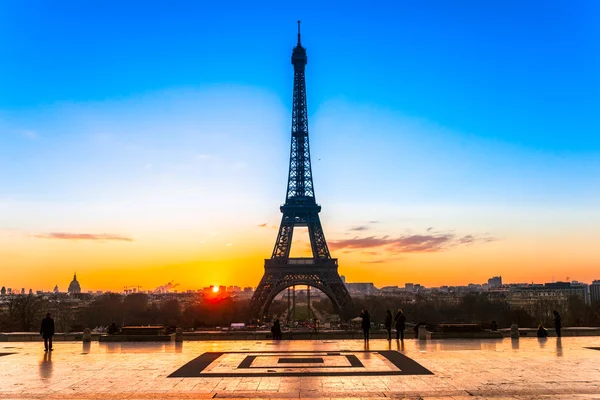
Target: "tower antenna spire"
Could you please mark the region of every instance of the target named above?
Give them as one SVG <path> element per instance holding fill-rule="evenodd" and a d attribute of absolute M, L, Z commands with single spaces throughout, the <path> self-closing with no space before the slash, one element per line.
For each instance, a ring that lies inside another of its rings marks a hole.
<path fill-rule="evenodd" d="M 302 44 L 301 43 L 301 36 L 300 27 L 301 21 L 299 20 L 297 21 L 298 27 L 298 45 Z"/>

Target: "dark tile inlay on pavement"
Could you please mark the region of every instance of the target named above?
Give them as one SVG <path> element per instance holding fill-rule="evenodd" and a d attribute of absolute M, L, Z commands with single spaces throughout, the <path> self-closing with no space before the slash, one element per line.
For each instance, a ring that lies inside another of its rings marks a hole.
<path fill-rule="evenodd" d="M 181 378 L 200 377 L 216 377 L 220 378 L 239 377 L 290 377 L 319 376 L 379 376 L 402 375 L 432 375 L 434 374 L 410 358 L 396 351 L 389 350 L 377 351 L 351 351 L 341 350 L 340 352 L 314 351 L 301 351 L 207 352 L 190 361 L 168 376 Z M 288 357 L 277 357 L 282 354 Z"/>
<path fill-rule="evenodd" d="M 279 358 L 277 363 L 286 363 L 290 364 L 309 363 L 307 364 L 314 363 L 324 363 L 324 362 L 323 358 Z"/>

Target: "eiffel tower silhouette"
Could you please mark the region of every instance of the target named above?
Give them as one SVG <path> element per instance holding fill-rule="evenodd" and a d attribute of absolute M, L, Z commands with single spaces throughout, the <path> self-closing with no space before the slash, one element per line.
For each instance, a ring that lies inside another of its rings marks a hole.
<path fill-rule="evenodd" d="M 265 260 L 265 272 L 250 302 L 250 308 L 254 318 L 262 318 L 268 314 L 268 310 L 276 295 L 288 288 L 298 285 L 304 285 L 318 289 L 330 299 L 336 311 L 342 318 L 346 318 L 352 302 L 350 295 L 338 272 L 338 260 L 331 257 L 322 228 L 319 216 L 322 207 L 316 203 L 312 177 L 309 143 L 305 75 L 305 67 L 307 63 L 306 49 L 301 45 L 300 22 L 298 20 L 298 42 L 292 53 L 291 61 L 294 67 L 293 106 L 291 144 L 288 185 L 285 204 L 280 207 L 282 218 L 274 249 L 270 259 Z M 294 227 L 307 227 L 309 235 L 312 254 L 311 258 L 290 258 L 290 252 Z"/>

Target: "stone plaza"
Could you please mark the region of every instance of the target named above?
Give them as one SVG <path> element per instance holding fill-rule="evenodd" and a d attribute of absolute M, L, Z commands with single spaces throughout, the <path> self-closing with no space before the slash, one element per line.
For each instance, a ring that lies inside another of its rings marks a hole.
<path fill-rule="evenodd" d="M 0 344 L 0 399 L 182 399 L 205 398 L 347 398 L 470 399 L 600 399 L 600 337 L 553 337 L 544 339 L 533 338 L 420 340 L 409 339 L 402 342 L 373 339 L 366 348 L 362 340 L 296 340 L 275 342 L 269 339 L 252 341 L 206 341 L 154 343 L 108 343 L 56 342 L 53 352 L 45 353 L 41 342 L 9 342 Z"/>

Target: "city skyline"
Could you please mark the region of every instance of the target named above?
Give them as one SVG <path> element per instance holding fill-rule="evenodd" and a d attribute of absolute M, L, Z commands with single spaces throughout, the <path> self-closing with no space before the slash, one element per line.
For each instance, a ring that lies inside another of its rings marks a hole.
<path fill-rule="evenodd" d="M 600 284 L 600 278 L 587 282 L 566 279 L 553 279 L 547 282 L 516 282 L 508 280 L 501 276 L 495 276 L 480 282 L 466 282 L 454 285 L 444 284 L 433 286 L 425 285 L 419 282 L 403 282 L 387 285 L 376 285 L 372 282 L 366 281 L 347 281 L 346 276 L 341 275 L 346 285 L 372 285 L 377 291 L 391 288 L 408 289 L 415 287 L 424 289 L 457 288 L 465 288 L 474 286 L 484 290 L 491 288 L 528 285 L 537 286 L 558 283 L 569 283 L 583 285 Z M 212 291 L 217 287 L 219 292 L 223 287 L 227 293 L 231 289 L 243 291 L 248 290 L 254 291 L 256 285 L 245 286 L 234 283 L 215 285 L 200 286 L 195 288 L 183 288 L 179 282 L 170 281 L 154 287 L 144 287 L 140 285 L 125 285 L 121 288 L 109 289 L 95 287 L 91 288 L 84 286 L 81 293 L 153 293 L 174 293 L 201 292 L 208 289 Z M 61 278 L 51 285 L 42 288 L 30 287 L 11 287 L 0 282 L 0 287 L 8 293 L 16 294 L 29 293 L 50 293 L 56 291 L 60 293 L 68 293 L 67 287 L 72 286 L 68 283 L 76 280 L 76 272 L 71 281 Z M 295 290 L 300 291 L 306 290 L 306 285 L 297 285 Z M 314 287 L 313 290 L 320 291 Z"/>
<path fill-rule="evenodd" d="M 594 281 L 600 261 L 600 253 L 594 245 L 600 238 L 599 186 L 600 156 L 599 121 L 594 117 L 600 73 L 590 37 L 595 29 L 584 5 L 563 15 L 559 6 L 548 5 L 542 18 L 530 20 L 540 9 L 513 4 L 437 10 L 421 5 L 401 5 L 397 9 L 400 21 L 350 8 L 343 17 L 326 8 L 322 16 L 305 18 L 294 11 L 274 8 L 268 16 L 237 9 L 222 27 L 208 17 L 219 9 L 170 10 L 166 15 L 149 6 L 145 20 L 135 20 L 133 6 L 116 16 L 108 3 L 93 12 L 84 5 L 66 10 L 43 9 L 54 18 L 41 20 L 8 3 L 0 26 L 7 62 L 0 70 L 0 177 L 0 235 L 3 282 L 7 287 L 40 287 L 67 273 L 90 277 L 86 288 L 110 290 L 128 286 L 156 287 L 170 280 L 180 283 L 182 291 L 210 285 L 256 286 L 263 272 L 263 263 L 272 250 L 284 195 L 289 148 L 292 73 L 288 55 L 295 42 L 295 20 L 303 19 L 303 41 L 308 49 L 307 84 L 310 131 L 316 198 L 323 207 L 321 218 L 332 255 L 339 259 L 339 271 L 351 282 L 371 281 L 382 287 L 411 281 L 428 286 L 477 282 L 501 274 L 508 283 L 559 280 Z M 18 38 L 13 37 L 18 24 L 33 20 L 40 23 Z M 307 255 L 307 235 L 291 247 L 296 256 Z M 94 28 L 109 19 L 115 31 L 98 33 Z M 55 56 L 54 64 L 38 64 L 36 60 Z M 153 29 L 152 21 L 162 21 L 161 36 Z M 64 31 L 47 22 L 64 21 Z"/>

